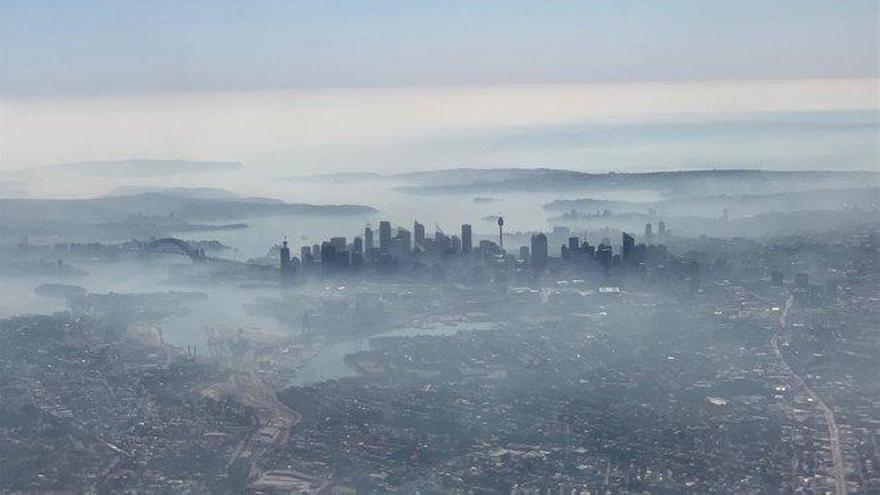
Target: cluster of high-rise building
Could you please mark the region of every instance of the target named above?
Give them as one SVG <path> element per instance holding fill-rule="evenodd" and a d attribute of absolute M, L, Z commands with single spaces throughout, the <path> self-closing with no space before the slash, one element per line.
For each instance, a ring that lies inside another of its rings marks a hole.
<path fill-rule="evenodd" d="M 529 245 L 520 246 L 518 253 L 510 253 L 503 249 L 503 219 L 498 217 L 498 242 L 485 238 L 474 244 L 472 225 L 462 224 L 458 235 L 449 235 L 437 226 L 432 235 L 428 235 L 424 224 L 414 221 L 412 231 L 400 226 L 394 228 L 389 220 L 379 222 L 377 245 L 374 240 L 374 232 L 370 226 L 366 227 L 362 235 L 355 236 L 350 242 L 344 237 L 334 237 L 321 243 L 302 247 L 299 258 L 292 257 L 287 241 L 283 242 L 280 252 L 280 267 L 283 274 L 288 277 L 299 271 L 329 273 L 360 269 L 369 267 L 382 271 L 391 271 L 410 262 L 421 262 L 457 259 L 523 267 L 530 267 L 533 272 L 545 271 L 551 264 L 548 234 L 533 233 Z M 661 240 L 666 234 L 665 223 L 659 222 L 656 235 L 650 223 L 645 226 L 644 242 L 636 243 L 634 235 L 622 232 L 620 252 L 615 255 L 611 240 L 605 237 L 598 245 L 592 245 L 586 240 L 573 235 L 561 246 L 560 257 L 551 262 L 572 266 L 583 264 L 603 268 L 606 272 L 615 266 L 638 267 L 647 259 L 649 251 L 666 250 L 661 246 L 649 244 L 655 240 Z M 553 230 L 553 238 L 559 237 L 562 228 Z"/>
<path fill-rule="evenodd" d="M 653 241 L 662 239 L 666 234 L 665 223 L 661 221 L 658 226 L 658 236 L 653 235 L 652 223 L 646 223 L 644 238 L 645 242 L 636 244 L 634 235 L 626 232 L 622 233 L 620 254 L 614 255 L 611 240 L 606 237 L 596 246 L 591 245 L 586 239 L 582 239 L 577 236 L 570 236 L 565 244 L 560 247 L 560 258 L 565 261 L 574 262 L 590 260 L 597 261 L 601 266 L 609 267 L 623 262 L 628 263 L 640 262 L 645 259 L 649 244 Z M 541 267 L 546 266 L 548 254 L 548 237 L 542 233 L 532 235 L 531 243 L 531 258 L 535 266 Z M 555 237 L 568 235 L 569 231 L 566 227 L 555 227 L 553 233 Z M 521 257 L 528 257 L 528 250 L 522 248 Z"/>
<path fill-rule="evenodd" d="M 573 264 L 593 262 L 607 270 L 616 265 L 624 264 L 630 266 L 634 266 L 645 261 L 648 253 L 648 246 L 645 242 L 636 244 L 634 235 L 623 231 L 621 238 L 621 252 L 615 255 L 610 238 L 605 238 L 596 246 L 590 244 L 586 239 L 582 240 L 577 236 L 569 237 L 567 243 L 562 245 L 560 249 L 560 259 L 565 263 Z M 548 237 L 542 233 L 532 234 L 530 259 L 532 266 L 537 269 L 544 269 L 548 263 Z M 645 229 L 645 238 L 648 242 L 653 238 L 650 222 Z M 521 257 L 529 254 L 524 248 L 521 252 Z M 660 229 L 665 231 L 665 225 Z"/>
<path fill-rule="evenodd" d="M 357 269 L 368 266 L 384 269 L 392 269 L 404 261 L 428 257 L 441 258 L 457 256 L 468 258 L 501 254 L 500 246 L 492 241 L 484 240 L 474 246 L 472 225 L 466 224 L 461 226 L 460 235 L 449 235 L 438 227 L 430 238 L 426 233 L 424 224 L 414 221 L 412 232 L 400 226 L 393 229 L 390 221 L 380 221 L 378 232 L 378 246 L 374 241 L 374 232 L 370 226 L 366 227 L 363 234 L 354 237 L 349 243 L 345 237 L 335 237 L 321 243 L 302 247 L 299 258 L 292 257 L 287 240 L 283 242 L 280 252 L 280 267 L 283 274 L 290 276 L 299 270 L 311 270 L 317 268 L 326 271 Z"/>

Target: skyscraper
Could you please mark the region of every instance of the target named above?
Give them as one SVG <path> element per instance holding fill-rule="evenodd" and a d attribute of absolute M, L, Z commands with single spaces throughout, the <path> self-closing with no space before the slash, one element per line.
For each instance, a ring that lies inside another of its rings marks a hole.
<path fill-rule="evenodd" d="M 652 238 L 652 225 L 649 221 L 645 226 L 645 238 L 646 242 L 651 240 Z"/>
<path fill-rule="evenodd" d="M 469 255 L 473 251 L 472 228 L 470 224 L 463 224 L 461 227 L 461 234 L 462 254 Z"/>
<path fill-rule="evenodd" d="M 389 252 L 391 240 L 391 225 L 389 221 L 381 221 L 379 227 L 379 248 L 382 253 L 386 254 Z"/>
<path fill-rule="evenodd" d="M 398 227 L 396 236 L 391 239 L 387 254 L 388 254 L 393 258 L 399 260 L 409 257 L 411 253 L 411 233 L 407 230 L 401 227 Z"/>
<path fill-rule="evenodd" d="M 548 257 L 548 240 L 546 235 L 542 233 L 533 234 L 531 238 L 531 253 L 532 265 L 535 270 L 542 270 L 546 268 Z"/>
<path fill-rule="evenodd" d="M 663 221 L 659 221 L 658 226 L 658 234 L 661 238 L 665 235 L 666 229 L 665 222 Z"/>
<path fill-rule="evenodd" d="M 499 230 L 499 247 L 503 252 L 503 231 L 504 221 L 503 217 L 499 216 L 497 222 L 497 223 Z"/>
<path fill-rule="evenodd" d="M 434 249 L 436 254 L 443 255 L 449 254 L 452 248 L 452 243 L 451 238 L 441 231 L 437 230 L 434 235 Z"/>
<path fill-rule="evenodd" d="M 282 273 L 286 273 L 290 271 L 291 265 L 290 250 L 288 246 L 288 241 L 284 238 L 280 252 L 280 269 Z"/>
<path fill-rule="evenodd" d="M 331 237 L 330 242 L 336 252 L 337 253 L 341 253 L 347 251 L 347 243 L 345 237 Z"/>
<path fill-rule="evenodd" d="M 365 258 L 364 255 L 364 241 L 361 236 L 357 235 L 351 241 L 351 253 L 349 257 L 350 262 L 352 267 L 356 268 L 360 268 L 364 263 Z"/>
<path fill-rule="evenodd" d="M 415 220 L 413 227 L 413 235 L 415 243 L 415 248 L 424 248 L 426 236 L 425 235 L 425 229 L 424 225 Z"/>
<path fill-rule="evenodd" d="M 599 244 L 596 250 L 596 259 L 606 270 L 611 266 L 613 258 L 613 251 L 611 245 L 604 240 Z"/>
<path fill-rule="evenodd" d="M 323 267 L 328 268 L 334 264 L 336 260 L 336 252 L 331 242 L 325 241 L 321 244 L 320 250 L 320 254 L 322 265 Z"/>
<path fill-rule="evenodd" d="M 411 251 L 412 245 L 412 234 L 406 229 L 402 227 L 398 227 L 397 232 L 396 239 L 399 239 L 401 248 L 407 252 Z"/>
<path fill-rule="evenodd" d="M 371 251 L 374 247 L 373 232 L 369 225 L 365 229 L 364 235 L 365 247 L 366 251 Z"/>
<path fill-rule="evenodd" d="M 626 232 L 622 232 L 622 259 L 625 261 L 631 260 L 633 256 L 634 252 L 634 237 Z"/>

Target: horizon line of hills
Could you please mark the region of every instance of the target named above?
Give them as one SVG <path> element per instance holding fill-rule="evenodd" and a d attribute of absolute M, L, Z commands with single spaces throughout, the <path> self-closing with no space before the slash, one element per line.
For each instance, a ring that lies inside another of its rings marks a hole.
<path fill-rule="evenodd" d="M 417 181 L 446 178 L 450 173 L 469 178 L 488 176 L 512 178 L 542 174 L 564 175 L 571 177 L 631 176 L 698 175 L 735 175 L 764 174 L 780 175 L 795 174 L 830 174 L 877 173 L 877 171 L 854 169 L 845 170 L 823 169 L 795 169 L 775 170 L 771 167 L 712 167 L 708 165 L 704 168 L 692 168 L 627 171 L 609 170 L 602 172 L 583 171 L 565 167 L 545 166 L 453 166 L 406 172 L 381 173 L 373 171 L 336 172 L 292 175 L 278 178 L 290 180 L 325 180 L 400 179 Z M 192 160 L 132 158 L 121 160 L 90 160 L 5 169 L 6 174 L 16 176 L 45 172 L 71 172 L 98 177 L 155 177 L 174 175 L 232 171 L 246 168 L 243 162 L 234 160 Z"/>
<path fill-rule="evenodd" d="M 660 188 L 679 192 L 708 181 L 731 180 L 761 183 L 785 180 L 811 181 L 818 180 L 852 180 L 863 186 L 865 180 L 876 184 L 880 178 L 880 167 L 876 170 L 776 170 L 760 168 L 715 168 L 622 172 L 590 172 L 561 168 L 539 167 L 508 167 L 486 168 L 461 167 L 399 173 L 347 172 L 285 176 L 265 179 L 289 182 L 342 184 L 369 181 L 385 181 L 394 183 L 394 190 L 407 193 L 428 194 L 573 190 L 600 187 L 634 187 L 654 189 Z M 244 164 L 236 161 L 206 161 L 131 159 L 133 160 L 77 162 L 8 170 L 4 173 L 0 195 L 10 197 L 3 189 L 20 197 L 28 178 L 48 180 L 70 173 L 87 177 L 119 179 L 136 179 L 170 177 L 181 175 L 224 173 L 244 169 Z"/>
<path fill-rule="evenodd" d="M 800 199 L 811 192 L 864 191 L 880 186 L 880 171 L 778 171 L 758 169 L 711 169 L 651 172 L 595 173 L 546 168 L 508 168 L 488 169 L 460 168 L 383 175 L 374 172 L 321 174 L 287 179 L 308 182 L 326 182 L 340 185 L 374 179 L 392 181 L 391 190 L 413 194 L 455 194 L 535 192 L 585 193 L 583 198 L 561 198 L 542 206 L 549 210 L 585 207 L 600 207 L 605 204 L 626 207 L 668 204 L 682 198 L 706 200 L 760 199 L 775 195 L 799 194 Z M 88 215 L 108 207 L 120 212 L 147 209 L 159 215 L 189 212 L 189 216 L 239 218 L 255 215 L 292 214 L 371 214 L 379 210 L 363 204 L 323 204 L 292 203 L 265 197 L 245 197 L 233 191 L 215 187 L 153 187 L 121 185 L 100 196 L 80 199 L 37 198 L 24 195 L 0 196 L 6 217 L 15 217 L 19 208 L 42 207 L 50 218 L 72 209 Z M 668 197 L 658 201 L 611 201 L 589 198 L 591 191 L 616 190 L 648 190 L 662 193 Z M 225 167 L 234 162 L 198 162 L 210 167 L 217 163 Z M 137 163 L 154 163 L 150 160 Z M 112 162 L 88 162 L 106 164 Z"/>

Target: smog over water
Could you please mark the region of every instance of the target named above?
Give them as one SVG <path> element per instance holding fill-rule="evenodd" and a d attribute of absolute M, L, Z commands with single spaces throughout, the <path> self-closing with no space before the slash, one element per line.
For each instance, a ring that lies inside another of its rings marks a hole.
<path fill-rule="evenodd" d="M 3 3 L 0 54 L 0 493 L 380 494 L 801 493 L 867 494 L 880 492 L 880 106 L 876 2 L 622 2 L 339 2 L 307 4 L 280 2 L 10 2 Z"/>

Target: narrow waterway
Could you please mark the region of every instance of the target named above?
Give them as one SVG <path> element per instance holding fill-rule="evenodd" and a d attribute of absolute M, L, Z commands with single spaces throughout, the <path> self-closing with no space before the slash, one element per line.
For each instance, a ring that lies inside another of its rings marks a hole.
<path fill-rule="evenodd" d="M 437 324 L 425 326 L 398 328 L 370 336 L 333 342 L 325 345 L 297 371 L 296 375 L 290 381 L 290 385 L 306 385 L 334 379 L 355 376 L 356 372 L 345 364 L 344 359 L 346 355 L 360 351 L 369 350 L 371 339 L 387 337 L 403 337 L 428 335 L 435 336 L 452 335 L 460 331 L 476 331 L 492 329 L 495 325 L 489 322 L 479 322 L 450 325 L 446 324 Z"/>

